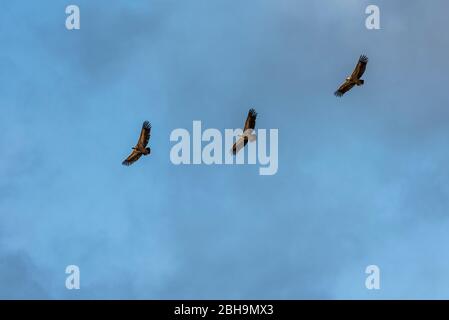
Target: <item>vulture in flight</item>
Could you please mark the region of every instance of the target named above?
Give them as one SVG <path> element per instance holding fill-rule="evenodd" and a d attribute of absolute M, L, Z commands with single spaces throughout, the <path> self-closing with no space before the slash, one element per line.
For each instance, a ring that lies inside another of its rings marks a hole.
<path fill-rule="evenodd" d="M 239 138 L 233 145 L 232 150 L 232 154 L 236 155 L 248 142 L 249 141 L 251 142 L 256 140 L 256 136 L 252 133 L 255 128 L 257 114 L 255 110 L 254 109 L 250 109 L 244 126 L 243 133 Z"/>
<path fill-rule="evenodd" d="M 151 125 L 148 121 L 144 121 L 142 127 L 139 139 L 135 147 L 132 148 L 133 150 L 131 154 L 122 162 L 123 165 L 128 166 L 132 164 L 138 160 L 142 155 L 149 155 L 151 151 L 152 150 L 148 147 L 147 147 L 150 137 L 151 129 Z"/>
<path fill-rule="evenodd" d="M 368 57 L 364 55 L 361 55 L 357 64 L 354 70 L 351 75 L 352 76 L 347 77 L 345 81 L 338 89 L 334 94 L 335 94 L 335 96 L 339 97 L 343 96 L 346 92 L 352 89 L 355 85 L 360 86 L 364 84 L 364 80 L 360 79 L 364 73 L 368 62 Z"/>

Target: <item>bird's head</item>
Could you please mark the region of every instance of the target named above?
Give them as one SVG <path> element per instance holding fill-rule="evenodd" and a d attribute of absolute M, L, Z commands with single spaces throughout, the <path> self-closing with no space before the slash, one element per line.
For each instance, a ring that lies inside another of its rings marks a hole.
<path fill-rule="evenodd" d="M 352 78 L 348 76 L 346 79 L 346 81 L 352 80 L 350 79 Z"/>

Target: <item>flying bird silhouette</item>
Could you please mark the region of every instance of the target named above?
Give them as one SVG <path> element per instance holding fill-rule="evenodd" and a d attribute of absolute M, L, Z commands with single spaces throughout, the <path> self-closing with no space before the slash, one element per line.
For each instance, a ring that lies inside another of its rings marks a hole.
<path fill-rule="evenodd" d="M 257 114 L 255 110 L 254 109 L 250 109 L 244 126 L 243 133 L 239 138 L 233 145 L 231 152 L 235 155 L 250 141 L 251 142 L 256 140 L 256 136 L 253 132 L 255 128 Z"/>
<path fill-rule="evenodd" d="M 151 149 L 147 146 L 150 138 L 151 132 L 151 125 L 148 121 L 144 121 L 142 127 L 139 139 L 135 147 L 132 148 L 133 150 L 131 154 L 122 162 L 123 165 L 128 166 L 132 164 L 138 160 L 142 155 L 148 155 L 151 153 Z"/>
<path fill-rule="evenodd" d="M 334 94 L 335 94 L 335 96 L 339 97 L 343 96 L 346 92 L 352 89 L 355 85 L 360 86 L 364 84 L 364 80 L 360 79 L 364 73 L 368 62 L 368 57 L 364 55 L 361 55 L 357 64 L 354 70 L 351 75 L 352 76 L 347 77 L 345 81 Z"/>

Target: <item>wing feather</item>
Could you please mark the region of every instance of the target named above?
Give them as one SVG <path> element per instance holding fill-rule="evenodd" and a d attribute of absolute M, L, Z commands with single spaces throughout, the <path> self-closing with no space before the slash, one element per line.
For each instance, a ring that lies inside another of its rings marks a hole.
<path fill-rule="evenodd" d="M 248 113 L 247 119 L 246 119 L 243 131 L 244 132 L 248 129 L 255 129 L 255 127 L 257 115 L 256 111 L 252 108 L 251 108 Z"/>
<path fill-rule="evenodd" d="M 350 81 L 345 81 L 339 88 L 338 90 L 334 92 L 334 95 L 338 97 L 340 97 L 342 96 L 354 86 L 354 83 L 348 82 Z"/>
<path fill-rule="evenodd" d="M 361 55 L 357 64 L 351 76 L 351 79 L 360 79 L 364 73 L 366 69 L 366 66 L 368 62 L 368 57 L 364 55 Z"/>
<path fill-rule="evenodd" d="M 142 155 L 142 153 L 136 150 L 132 150 L 134 151 L 122 162 L 122 165 L 129 166 L 138 160 Z"/>
<path fill-rule="evenodd" d="M 249 138 L 242 136 L 233 144 L 232 149 L 231 151 L 233 155 L 236 155 L 247 143 Z"/>
<path fill-rule="evenodd" d="M 151 134 L 151 125 L 148 121 L 144 121 L 141 131 L 138 143 L 137 145 L 141 147 L 141 148 L 145 148 L 148 144 Z"/>

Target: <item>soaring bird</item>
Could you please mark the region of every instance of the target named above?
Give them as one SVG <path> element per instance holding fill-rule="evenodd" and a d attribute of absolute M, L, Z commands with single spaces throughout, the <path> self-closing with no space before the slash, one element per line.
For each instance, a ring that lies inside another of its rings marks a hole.
<path fill-rule="evenodd" d="M 364 73 L 368 62 L 368 57 L 364 55 L 361 55 L 357 64 L 354 70 L 351 75 L 352 76 L 347 77 L 345 81 L 334 94 L 335 94 L 335 96 L 339 97 L 343 96 L 346 92 L 353 88 L 355 85 L 360 86 L 364 84 L 364 80 L 360 79 Z"/>
<path fill-rule="evenodd" d="M 151 153 L 151 149 L 147 146 L 150 138 L 151 130 L 151 125 L 148 121 L 144 121 L 142 127 L 139 139 L 135 147 L 132 148 L 133 150 L 131 154 L 122 162 L 123 165 L 128 166 L 132 164 L 138 160 L 142 155 L 148 155 Z"/>
<path fill-rule="evenodd" d="M 235 143 L 234 143 L 231 151 L 234 155 L 238 153 L 248 142 L 249 141 L 251 142 L 256 140 L 256 135 L 252 133 L 255 128 L 257 114 L 255 110 L 254 109 L 250 109 L 244 126 L 243 133 Z"/>

